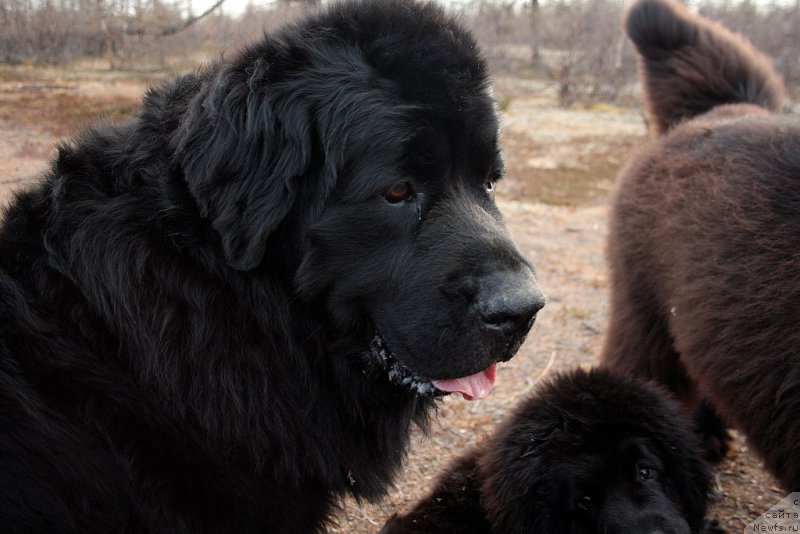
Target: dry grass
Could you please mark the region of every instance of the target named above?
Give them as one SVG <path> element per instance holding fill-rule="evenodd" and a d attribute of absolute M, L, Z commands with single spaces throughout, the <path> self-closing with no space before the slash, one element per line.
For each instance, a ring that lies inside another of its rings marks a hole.
<path fill-rule="evenodd" d="M 507 153 L 511 155 L 508 164 L 508 178 L 500 188 L 500 194 L 510 198 L 540 202 L 553 205 L 570 206 L 584 205 L 604 201 L 613 188 L 614 181 L 626 157 L 642 139 L 635 137 L 623 137 L 598 143 L 596 137 L 584 137 L 571 139 L 562 143 L 559 150 L 570 155 L 570 161 L 564 161 L 554 157 L 559 151 L 548 151 L 528 136 L 507 137 L 505 144 Z"/>
<path fill-rule="evenodd" d="M 0 121 L 36 125 L 58 137 L 70 135 L 102 119 L 111 122 L 119 122 L 130 118 L 138 106 L 138 99 L 110 96 L 96 97 L 68 92 L 54 91 L 46 89 L 6 99 L 0 98 Z"/>
<path fill-rule="evenodd" d="M 32 65 L 0 65 L 0 121 L 18 127 L 35 129 L 59 137 L 69 136 L 99 121 L 120 122 L 129 119 L 138 108 L 143 90 L 158 79 L 151 74 L 110 70 L 107 65 L 94 62 L 81 62 L 66 70 Z"/>
<path fill-rule="evenodd" d="M 605 105 L 566 110 L 555 107 L 555 88 L 532 79 L 517 79 L 500 78 L 497 83 L 497 96 L 503 104 L 503 144 L 507 159 L 507 177 L 499 189 L 500 195 L 510 199 L 524 200 L 562 206 L 577 206 L 602 202 L 607 198 L 619 170 L 631 152 L 645 137 L 644 124 L 637 109 Z"/>

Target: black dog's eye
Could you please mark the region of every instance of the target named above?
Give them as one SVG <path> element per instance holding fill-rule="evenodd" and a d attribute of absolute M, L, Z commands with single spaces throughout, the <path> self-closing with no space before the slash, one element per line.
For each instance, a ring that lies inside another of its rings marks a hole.
<path fill-rule="evenodd" d="M 492 181 L 487 181 L 485 184 L 485 188 L 488 194 L 493 195 L 494 193 L 495 187 L 495 183 Z"/>
<path fill-rule="evenodd" d="M 395 204 L 407 201 L 413 198 L 413 191 L 409 182 L 405 181 L 395 184 L 384 196 L 385 200 L 391 204 Z"/>
<path fill-rule="evenodd" d="M 638 468 L 638 476 L 640 481 L 650 480 L 655 477 L 655 470 L 653 467 L 645 465 L 640 465 Z"/>
<path fill-rule="evenodd" d="M 589 495 L 585 495 L 579 498 L 577 502 L 577 506 L 581 509 L 585 511 L 591 510 L 593 503 L 592 499 Z"/>

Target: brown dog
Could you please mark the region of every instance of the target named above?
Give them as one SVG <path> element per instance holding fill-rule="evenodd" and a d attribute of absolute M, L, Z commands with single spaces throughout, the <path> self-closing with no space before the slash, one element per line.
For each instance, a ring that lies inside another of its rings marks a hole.
<path fill-rule="evenodd" d="M 626 30 L 638 49 L 645 99 L 657 137 L 622 173 L 611 219 L 608 251 L 612 281 L 611 319 L 602 358 L 610 369 L 665 383 L 691 410 L 707 402 L 727 421 L 742 429 L 769 469 L 788 490 L 800 490 L 800 353 L 800 121 L 778 114 L 784 102 L 784 86 L 766 58 L 741 37 L 669 0 L 643 0 L 633 5 L 626 15 Z"/>

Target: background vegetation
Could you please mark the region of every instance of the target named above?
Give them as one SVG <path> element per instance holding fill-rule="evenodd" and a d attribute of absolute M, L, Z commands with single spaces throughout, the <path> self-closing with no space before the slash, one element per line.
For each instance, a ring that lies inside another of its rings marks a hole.
<path fill-rule="evenodd" d="M 222 9 L 227 0 L 220 0 L 210 9 L 199 13 L 190 0 L 0 0 L 0 62 L 61 65 L 85 59 L 101 60 L 95 64 L 108 69 L 136 69 L 149 72 L 188 67 L 220 54 L 222 50 L 244 43 L 316 6 L 319 0 L 295 1 L 279 0 L 268 3 L 251 3 L 239 17 L 228 16 Z M 598 101 L 617 102 L 629 100 L 635 75 L 635 62 L 632 48 L 621 33 L 620 24 L 623 0 L 469 0 L 458 2 L 447 3 L 473 29 L 497 72 L 541 79 L 553 85 L 561 105 Z M 692 6 L 751 38 L 757 46 L 771 56 L 795 94 L 800 83 L 800 0 L 787 2 L 742 0 L 701 0 Z"/>

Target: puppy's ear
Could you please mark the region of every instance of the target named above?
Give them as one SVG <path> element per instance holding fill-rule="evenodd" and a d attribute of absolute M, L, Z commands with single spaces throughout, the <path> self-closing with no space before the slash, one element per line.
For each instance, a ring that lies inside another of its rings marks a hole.
<path fill-rule="evenodd" d="M 297 179 L 307 171 L 311 157 L 311 123 L 309 111 L 298 96 L 277 90 L 269 84 L 267 63 L 262 59 L 255 59 L 245 64 L 230 65 L 205 82 L 189 106 L 174 143 L 188 186 L 201 211 L 219 235 L 226 260 L 231 267 L 242 271 L 256 268 L 262 262 L 268 237 L 288 214 L 295 200 Z"/>

